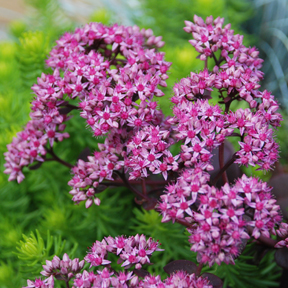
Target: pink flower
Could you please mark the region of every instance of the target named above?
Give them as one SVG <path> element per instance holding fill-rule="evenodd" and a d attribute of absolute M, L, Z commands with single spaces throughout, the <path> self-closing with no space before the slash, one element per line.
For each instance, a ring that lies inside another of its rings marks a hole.
<path fill-rule="evenodd" d="M 27 280 L 27 285 L 29 285 L 22 288 L 54 288 L 54 280 L 53 276 L 49 276 L 51 277 L 44 279 L 46 280 L 36 279 L 34 280 L 36 281 Z"/>

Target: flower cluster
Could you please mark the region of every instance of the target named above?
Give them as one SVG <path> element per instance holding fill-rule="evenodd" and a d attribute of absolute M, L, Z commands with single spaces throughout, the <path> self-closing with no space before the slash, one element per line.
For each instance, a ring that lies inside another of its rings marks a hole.
<path fill-rule="evenodd" d="M 120 162 L 117 155 L 121 154 L 123 146 L 121 143 L 121 137 L 124 134 L 115 133 L 111 133 L 105 140 L 105 144 L 98 144 L 99 150 L 101 151 L 95 151 L 92 156 L 88 156 L 88 161 L 78 160 L 77 166 L 72 168 L 74 176 L 68 183 L 73 189 L 69 193 L 73 196 L 72 200 L 77 203 L 86 200 L 86 208 L 89 208 L 92 204 L 94 200 L 95 205 L 100 205 L 100 199 L 95 196 L 97 189 L 99 189 L 99 185 L 102 181 L 107 180 L 113 181 L 113 171 L 118 170 L 123 166 Z"/>
<path fill-rule="evenodd" d="M 86 209 L 94 203 L 100 206 L 100 200 L 96 195 L 110 186 L 125 186 L 135 193 L 137 202 L 149 209 L 157 207 L 163 217 L 162 221 L 176 221 L 186 226 L 190 235 L 191 250 L 198 252 L 198 262 L 210 264 L 233 263 L 236 256 L 241 252 L 243 244 L 251 236 L 257 239 L 275 234 L 275 227 L 280 224 L 279 208 L 267 185 L 256 178 L 243 176 L 234 184 L 228 182 L 225 170 L 232 164 L 256 166 L 261 170 L 271 170 L 278 158 L 278 145 L 274 138 L 274 131 L 280 124 L 282 117 L 277 111 L 279 107 L 271 92 L 259 90 L 263 74 L 260 70 L 263 60 L 258 57 L 259 53 L 255 47 L 244 47 L 242 35 L 235 35 L 229 24 L 223 27 L 224 19 L 209 17 L 205 20 L 195 15 L 194 23 L 186 21 L 185 31 L 192 34 L 194 40 L 189 41 L 200 54 L 200 59 L 206 62 L 204 69 L 181 80 L 173 86 L 173 115 L 165 118 L 154 98 L 165 95 L 160 88 L 166 86 L 167 72 L 171 64 L 164 60 L 164 53 L 156 51 L 164 44 L 160 37 L 155 37 L 150 29 L 141 31 L 138 27 L 124 27 L 116 24 L 110 27 L 97 23 L 92 23 L 62 36 L 50 54 L 47 64 L 54 70 L 51 75 L 43 74 L 32 88 L 35 94 L 32 104 L 31 120 L 8 147 L 5 157 L 5 173 L 10 174 L 9 180 L 23 181 L 22 169 L 36 161 L 56 160 L 72 169 L 73 177 L 69 182 L 74 203 L 86 202 Z M 138 235 L 134 237 L 106 238 L 95 243 L 85 259 L 92 266 L 109 265 L 108 252 L 118 255 L 123 267 L 140 269 L 142 265 L 150 262 L 151 253 L 159 248 L 153 241 Z M 69 137 L 65 130 L 66 122 L 70 119 L 69 112 L 77 108 L 95 137 L 106 136 L 104 140 L 87 160 L 79 160 L 75 166 L 60 159 L 53 151 L 53 144 Z M 128 273 L 121 276 L 124 280 L 107 280 L 114 275 L 108 268 L 94 274 L 86 271 L 76 277 L 75 287 L 89 287 L 98 281 L 104 285 L 120 285 L 129 280 L 138 282 Z M 228 137 L 236 137 L 240 147 L 224 165 L 224 147 Z M 175 280 L 180 274 L 173 280 L 163 283 L 152 277 L 142 282 L 143 288 L 149 282 L 158 287 L 182 280 Z M 214 169 L 212 159 L 217 149 L 219 153 L 219 170 L 213 178 L 209 173 Z M 246 101 L 246 109 L 234 109 L 237 101 Z M 217 181 L 221 176 L 224 183 L 223 187 L 216 188 Z M 57 268 L 47 264 L 46 274 Z M 216 105 L 215 94 L 220 96 Z M 74 105 L 74 99 L 78 100 L 79 106 Z"/>
<path fill-rule="evenodd" d="M 239 129 L 241 136 L 243 140 L 239 142 L 240 148 L 237 153 L 238 159 L 234 162 L 246 166 L 250 165 L 253 166 L 257 165 L 264 170 L 268 170 L 272 168 L 275 163 L 278 159 L 278 145 L 273 138 L 273 132 L 272 128 L 269 128 L 269 124 L 273 123 L 267 123 L 267 119 L 263 110 L 259 109 L 256 113 L 252 113 L 249 109 L 239 109 L 234 113 L 230 113 L 227 120 L 230 124 L 230 127 L 234 127 Z"/>
<path fill-rule="evenodd" d="M 196 277 L 195 274 L 190 274 L 190 275 L 183 271 L 179 271 L 175 273 L 171 276 L 162 281 L 160 276 L 146 276 L 143 280 L 139 280 L 137 276 L 132 277 L 132 272 L 130 273 L 120 272 L 118 278 L 113 272 L 109 273 L 108 269 L 105 268 L 101 271 L 97 271 L 97 274 L 90 272 L 84 271 L 83 274 L 79 274 L 74 281 L 74 286 L 72 287 L 79 288 L 93 288 L 103 287 L 132 288 L 174 288 L 180 287 L 199 288 L 210 288 L 214 287 L 209 283 L 209 279 L 201 277 Z"/>
<path fill-rule="evenodd" d="M 5 173 L 10 174 L 9 180 L 17 179 L 18 183 L 25 179 L 21 169 L 34 161 L 44 161 L 43 157 L 47 151 L 47 147 L 43 148 L 49 141 L 51 149 L 55 141 L 61 141 L 65 138 L 69 137 L 68 133 L 63 133 L 65 126 L 64 122 L 70 118 L 66 115 L 73 109 L 81 110 L 80 115 L 86 119 L 87 123 L 92 129 L 95 136 L 100 136 L 114 130 L 121 134 L 121 127 L 133 129 L 137 131 L 150 123 L 158 125 L 162 116 L 156 109 L 157 103 L 152 101 L 153 95 L 158 97 L 164 95 L 157 85 L 166 86 L 165 81 L 168 77 L 166 73 L 169 68 L 170 63 L 164 61 L 164 54 L 156 51 L 155 48 L 163 46 L 162 37 L 155 37 L 151 29 L 141 30 L 137 27 L 127 27 L 115 25 L 107 27 L 99 23 L 91 23 L 71 34 L 67 33 L 57 41 L 57 46 L 51 51 L 51 55 L 46 64 L 54 69 L 53 74 L 49 75 L 42 74 L 38 81 L 32 88 L 35 94 L 35 98 L 32 103 L 31 121 L 27 125 L 22 133 L 18 135 L 8 147 L 8 151 L 5 155 L 6 167 Z M 79 107 L 74 106 L 65 100 L 79 98 Z M 65 72 L 63 76 L 59 75 L 61 70 Z"/>
<path fill-rule="evenodd" d="M 286 223 L 281 223 L 279 228 L 280 229 L 276 231 L 278 236 L 283 239 L 285 239 L 280 241 L 274 246 L 277 248 L 282 248 L 286 246 L 288 249 L 288 224 Z"/>
<path fill-rule="evenodd" d="M 160 280 L 162 279 L 158 276 L 149 276 L 145 277 L 143 281 L 139 283 L 139 287 L 144 288 L 150 288 L 154 287 L 159 288 L 170 288 L 185 287 L 196 288 L 200 287 L 205 288 L 211 288 L 213 287 L 209 282 L 207 278 L 201 277 L 196 277 L 195 274 L 187 274 L 187 272 L 182 271 L 178 271 L 171 276 L 167 278 L 163 281 Z"/>
<path fill-rule="evenodd" d="M 245 47 L 242 43 L 243 39 L 243 35 L 234 35 L 234 31 L 229 29 L 232 25 L 228 24 L 223 28 L 224 18 L 217 17 L 214 21 L 212 16 L 206 18 L 206 23 L 201 17 L 195 16 L 194 17 L 195 24 L 189 21 L 185 21 L 186 25 L 184 29 L 187 33 L 192 33 L 194 40 L 188 40 L 200 54 L 200 60 L 207 60 L 208 58 L 215 57 L 214 53 L 220 50 L 221 52 L 221 56 L 218 60 L 215 58 L 216 65 L 213 70 L 218 76 L 215 81 L 218 89 L 223 89 L 229 94 L 235 94 L 236 90 L 238 95 L 247 101 L 251 107 L 255 107 L 257 103 L 253 98 L 261 97 L 257 89 L 260 87 L 259 83 L 262 78 L 263 80 L 263 73 L 259 69 L 261 68 L 263 60 L 258 57 L 259 53 L 255 47 L 251 48 Z"/>
<path fill-rule="evenodd" d="M 182 79 L 179 84 L 174 85 L 174 96 L 172 97 L 174 117 L 167 119 L 173 130 L 172 138 L 182 143 L 179 160 L 179 167 L 183 167 L 179 172 L 179 177 L 167 186 L 164 195 L 160 195 L 160 201 L 158 208 L 162 215 L 162 221 L 177 221 L 186 225 L 190 234 L 191 250 L 198 252 L 198 262 L 211 264 L 224 262 L 234 264 L 234 259 L 240 252 L 246 239 L 251 238 L 248 234 L 257 239 L 261 236 L 269 237 L 270 233 L 275 234 L 274 226 L 281 223 L 280 210 L 267 185 L 256 178 L 249 178 L 244 176 L 236 181 L 235 185 L 229 185 L 225 179 L 226 184 L 219 189 L 215 187 L 218 177 L 225 173 L 224 164 L 219 163 L 221 169 L 215 179 L 211 179 L 208 172 L 214 169 L 210 162 L 216 147 L 223 159 L 224 141 L 227 137 L 239 137 L 239 149 L 230 160 L 230 164 L 235 163 L 247 166 L 253 166 L 258 165 L 261 170 L 270 170 L 278 158 L 278 144 L 274 141 L 273 128 L 278 127 L 282 117 L 277 111 L 278 105 L 271 93 L 258 91 L 259 83 L 264 74 L 260 71 L 262 60 L 258 58 L 258 51 L 254 48 L 246 48 L 242 43 L 242 36 L 234 35 L 229 25 L 222 27 L 224 19 L 208 17 L 205 22 L 200 17 L 194 16 L 195 23 L 186 21 L 185 31 L 192 34 L 195 40 L 189 41 L 201 55 L 200 59 L 207 63 L 209 57 L 216 63 L 212 71 L 204 70 L 197 74 L 191 73 L 190 77 Z M 219 91 L 220 103 L 225 105 L 225 112 L 217 105 L 210 105 L 207 99 L 211 98 L 208 92 L 215 89 Z M 236 100 L 246 100 L 251 108 L 230 111 L 231 103 Z M 216 50 L 222 51 L 218 60 L 215 55 Z M 253 228 L 248 231 L 248 227 Z"/>
<path fill-rule="evenodd" d="M 96 241 L 92 246 L 90 250 L 83 260 L 79 262 L 78 258 L 71 260 L 65 252 L 61 261 L 57 255 L 50 261 L 46 260 L 46 265 L 43 265 L 44 270 L 40 273 L 48 278 L 42 280 L 37 278 L 35 281 L 27 280 L 28 286 L 22 288 L 54 288 L 54 280 L 53 275 L 58 280 L 66 281 L 66 286 L 69 287 L 69 281 L 73 283 L 73 288 L 98 288 L 102 287 L 129 288 L 156 288 L 174 288 L 178 287 L 205 288 L 212 288 L 212 286 L 207 278 L 190 274 L 185 271 L 180 270 L 176 270 L 168 277 L 162 281 L 160 276 L 151 275 L 146 271 L 142 269 L 139 275 L 137 272 L 144 264 L 150 264 L 150 258 L 153 252 L 164 250 L 158 248 L 158 243 L 150 238 L 147 241 L 145 235 L 139 235 L 127 237 L 119 236 L 114 238 L 110 236 L 101 241 Z M 118 264 L 122 262 L 122 267 L 125 267 L 125 272 L 120 271 L 118 272 L 110 268 L 111 261 L 106 259 L 109 252 L 119 256 Z M 90 267 L 97 266 L 99 270 L 95 272 L 91 271 L 83 270 L 84 262 L 90 263 Z M 128 269 L 135 266 L 136 270 L 130 271 Z M 105 266 L 102 270 L 100 266 Z"/>
<path fill-rule="evenodd" d="M 47 142 L 47 137 L 44 137 L 44 132 L 42 132 L 43 126 L 40 121 L 29 121 L 24 130 L 24 131 L 18 133 L 16 138 L 14 138 L 12 143 L 7 145 L 8 150 L 9 152 L 5 154 L 5 159 L 7 162 L 5 165 L 6 168 L 5 173 L 10 174 L 9 181 L 15 180 L 19 183 L 24 179 L 24 175 L 22 172 L 22 168 L 30 164 L 35 160 L 43 162 L 46 151 L 44 147 Z"/>
<path fill-rule="evenodd" d="M 262 235 L 269 237 L 270 233 L 275 234 L 274 228 L 275 224 L 280 224 L 281 218 L 279 205 L 277 205 L 270 192 L 271 188 L 267 187 L 266 183 L 252 177 L 250 178 L 244 175 L 231 187 L 227 182 L 221 189 L 217 189 L 208 185 L 209 174 L 196 169 L 194 170 L 186 170 L 177 180 L 176 184 L 168 186 L 165 194 L 161 196 L 161 201 L 158 207 L 163 216 L 162 222 L 180 220 L 185 219 L 191 226 L 187 229 L 191 235 L 189 241 L 192 245 L 190 249 L 198 253 L 198 261 L 211 265 L 215 262 L 220 265 L 221 262 L 234 263 L 234 257 L 237 256 L 243 247 L 243 240 L 250 238 L 245 227 L 249 226 L 253 228 L 251 233 L 253 237 L 257 239 Z"/>
<path fill-rule="evenodd" d="M 95 266 L 110 264 L 111 262 L 107 260 L 108 252 L 115 254 L 120 257 L 118 263 L 124 262 L 121 265 L 127 269 L 134 265 L 136 269 L 140 269 L 144 264 L 150 263 L 150 258 L 153 252 L 158 251 L 164 251 L 157 246 L 159 246 L 158 242 L 155 242 L 152 238 L 146 239 L 145 235 L 137 235 L 135 236 L 131 236 L 127 238 L 123 236 L 121 236 L 114 238 L 110 236 L 102 240 L 102 242 L 96 241 L 91 248 L 91 249 L 85 258 L 86 262 L 90 263 L 90 267 Z"/>
<path fill-rule="evenodd" d="M 78 258 L 71 260 L 67 254 L 65 253 L 62 260 L 57 256 L 55 255 L 52 260 L 53 261 L 46 260 L 46 265 L 43 265 L 44 272 L 43 270 L 41 273 L 42 275 L 47 277 L 52 275 L 53 276 L 58 277 L 69 280 L 70 279 L 83 269 L 85 263 L 83 259 L 80 263 Z"/>
<path fill-rule="evenodd" d="M 175 138 L 179 141 L 185 142 L 181 147 L 181 154 L 180 152 L 181 159 L 186 167 L 200 168 L 204 171 L 205 170 L 209 171 L 214 169 L 210 164 L 210 159 L 213 157 L 212 150 L 216 148 L 223 143 L 225 137 L 231 134 L 233 130 L 224 128 L 224 119 L 221 108 L 218 106 L 211 106 L 207 100 L 197 100 L 193 103 L 183 99 L 174 107 L 173 111 L 175 116 L 168 120 L 172 125 L 173 122 L 174 128 Z"/>
<path fill-rule="evenodd" d="M 159 174 L 161 173 L 166 181 L 168 176 L 167 170 L 178 171 L 178 164 L 177 162 L 178 156 L 174 157 L 168 149 L 173 143 L 173 139 L 169 138 L 170 131 L 161 126 L 154 126 L 150 125 L 145 127 L 140 131 L 138 131 L 128 143 L 127 146 L 127 152 L 124 156 L 124 167 L 130 175 L 129 180 L 140 178 L 148 177 L 147 169 L 153 174 Z"/>
<path fill-rule="evenodd" d="M 85 270 L 84 270 L 82 274 L 78 274 L 75 279 L 72 287 L 75 288 L 90 288 L 107 287 L 124 288 L 133 287 L 137 287 L 138 280 L 137 275 L 134 279 L 133 276 L 133 272 L 129 272 L 127 273 L 123 272 L 119 272 L 119 275 L 115 275 L 114 272 L 110 272 L 107 268 L 102 269 L 104 270 L 97 270 L 97 273 L 92 272 L 94 271 L 89 272 Z M 129 282 L 131 283 L 129 286 Z"/>
<path fill-rule="evenodd" d="M 35 279 L 35 281 L 27 280 L 27 284 L 28 286 L 22 288 L 54 288 L 54 280 L 53 276 L 49 276 L 51 277 L 44 279 L 46 280 L 42 280 L 39 278 L 40 279 Z"/>

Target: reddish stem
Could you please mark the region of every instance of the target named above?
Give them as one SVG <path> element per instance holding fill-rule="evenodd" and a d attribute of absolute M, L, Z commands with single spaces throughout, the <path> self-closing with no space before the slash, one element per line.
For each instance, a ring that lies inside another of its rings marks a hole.
<path fill-rule="evenodd" d="M 220 145 L 219 152 L 219 158 L 220 172 L 223 169 L 224 165 L 224 142 Z M 227 168 L 223 171 L 222 176 L 223 184 L 228 183 L 228 180 L 226 170 Z"/>
<path fill-rule="evenodd" d="M 268 238 L 262 235 L 259 238 L 255 239 L 255 240 L 260 242 L 265 245 L 272 248 L 275 248 L 275 245 L 280 241 L 275 240 L 271 238 Z M 253 232 L 253 228 L 251 226 L 247 226 L 247 230 L 250 235 L 251 236 Z"/>
<path fill-rule="evenodd" d="M 145 180 L 146 185 L 151 186 L 164 186 L 169 183 L 166 181 L 161 181 Z M 124 181 L 120 179 L 118 180 L 114 180 L 110 182 L 103 182 L 100 184 L 106 185 L 113 186 L 125 186 L 127 185 L 123 182 Z M 132 180 L 128 183 L 135 185 L 142 185 L 143 182 L 142 181 Z"/>
<path fill-rule="evenodd" d="M 201 271 L 203 267 L 203 263 L 199 263 L 199 265 L 197 267 L 195 274 L 198 278 L 199 277 L 201 273 Z"/>
<path fill-rule="evenodd" d="M 177 219 L 174 221 L 180 224 L 189 228 L 191 225 L 190 223 L 185 220 L 179 219 Z"/>
<path fill-rule="evenodd" d="M 218 63 L 218 61 L 214 53 L 212 53 L 212 56 L 215 62 L 215 65 L 218 66 L 219 66 Z"/>
<path fill-rule="evenodd" d="M 54 152 L 52 148 L 50 149 L 49 150 L 46 146 L 45 149 L 52 157 L 53 158 L 47 159 L 45 160 L 48 161 L 56 161 L 67 167 L 71 169 L 71 168 L 75 167 L 73 165 L 59 158 Z"/>
<path fill-rule="evenodd" d="M 237 157 L 236 153 L 234 153 L 230 160 L 224 165 L 222 169 L 220 169 L 220 170 L 213 180 L 212 182 L 212 186 L 215 186 L 218 180 L 222 174 L 223 173 L 229 168 L 229 166 L 233 164 Z"/>
<path fill-rule="evenodd" d="M 155 189 L 153 189 L 148 191 L 147 194 L 156 193 L 158 191 L 162 191 L 163 193 L 164 187 L 159 187 Z"/>
<path fill-rule="evenodd" d="M 150 198 L 148 196 L 141 193 L 132 186 L 131 185 L 127 179 L 126 178 L 124 174 L 125 173 L 118 172 L 120 171 L 115 171 L 116 174 L 122 179 L 125 184 L 125 186 L 131 190 L 135 194 L 139 197 L 143 199 L 144 199 L 149 202 L 150 200 Z"/>
<path fill-rule="evenodd" d="M 68 104 L 62 106 L 65 107 L 70 108 L 74 110 L 75 108 L 75 110 L 79 110 L 81 108 L 78 106 L 76 106 L 68 103 Z"/>
<path fill-rule="evenodd" d="M 110 61 L 110 65 L 113 65 L 113 63 L 119 53 L 119 49 L 118 47 L 116 52 L 115 50 L 114 56 Z"/>
<path fill-rule="evenodd" d="M 145 196 L 146 194 L 147 196 L 146 185 L 145 179 L 142 179 L 142 192 Z"/>

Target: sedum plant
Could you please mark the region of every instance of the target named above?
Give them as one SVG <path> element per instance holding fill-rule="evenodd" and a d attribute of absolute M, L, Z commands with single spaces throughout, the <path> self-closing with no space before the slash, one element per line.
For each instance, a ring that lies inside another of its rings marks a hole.
<path fill-rule="evenodd" d="M 31 119 L 7 148 L 5 170 L 11 180 L 23 181 L 26 167 L 37 169 L 46 161 L 55 161 L 70 169 L 73 175 L 69 183 L 74 203 L 85 202 L 86 208 L 102 205 L 99 196 L 106 188 L 127 187 L 135 197 L 135 202 L 147 210 L 155 209 L 160 212 L 163 222 L 176 222 L 187 228 L 191 250 L 197 253 L 198 267 L 193 261 L 174 261 L 163 269 L 172 275 L 164 280 L 145 271 L 142 266 L 150 263 L 150 255 L 158 249 L 158 243 L 139 234 L 134 237 L 105 237 L 102 242 L 96 241 L 84 259 L 70 259 L 66 253 L 61 261 L 57 255 L 43 266 L 45 279 L 28 280 L 28 287 L 54 287 L 54 279 L 63 280 L 68 288 L 73 283 L 74 287 L 176 287 L 222 287 L 221 279 L 212 274 L 202 273 L 206 266 L 232 264 L 244 252 L 248 239 L 256 240 L 266 246 L 286 249 L 288 230 L 287 224 L 282 223 L 281 213 L 268 185 L 256 177 L 236 176 L 231 180 L 227 175 L 228 168 L 233 164 L 256 167 L 260 170 L 271 170 L 278 159 L 278 146 L 274 138 L 274 131 L 280 124 L 282 117 L 277 111 L 279 107 L 271 92 L 259 90 L 263 74 L 260 69 L 263 61 L 255 47 L 244 47 L 243 36 L 234 33 L 229 24 L 223 27 L 224 19 L 209 17 L 205 20 L 194 15 L 194 23 L 185 20 L 185 32 L 191 33 L 194 39 L 189 41 L 199 54 L 205 68 L 174 84 L 171 101 L 173 116 L 164 117 L 155 98 L 165 96 L 160 87 L 166 87 L 167 72 L 171 64 L 165 61 L 164 53 L 157 50 L 164 45 L 161 37 L 154 36 L 152 30 L 118 25 L 106 26 L 100 23 L 91 23 L 70 33 L 65 33 L 57 42 L 45 64 L 54 71 L 50 74 L 42 74 L 32 89 L 35 95 L 32 104 Z M 65 130 L 73 110 L 78 110 L 95 138 L 105 139 L 92 154 L 72 164 L 60 158 L 54 148 L 71 136 Z M 225 160 L 225 148 L 228 138 L 236 139 L 239 144 L 237 151 Z M 214 169 L 216 150 L 218 154 L 218 170 Z M 237 108 L 239 100 L 246 104 L 246 108 Z M 124 267 L 126 273 L 116 268 L 116 262 Z M 101 270 L 92 270 L 94 266 L 107 266 Z M 90 272 L 83 266 L 90 262 Z M 277 262 L 285 256 L 279 252 Z"/>

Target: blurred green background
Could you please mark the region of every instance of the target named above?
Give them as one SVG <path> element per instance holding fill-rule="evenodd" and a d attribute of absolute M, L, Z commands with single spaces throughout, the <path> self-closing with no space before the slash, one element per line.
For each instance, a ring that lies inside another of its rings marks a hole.
<path fill-rule="evenodd" d="M 244 45 L 257 45 L 265 62 L 263 69 L 266 76 L 261 88 L 271 90 L 281 104 L 284 123 L 277 136 L 281 147 L 281 166 L 285 172 L 288 157 L 287 138 L 287 126 L 288 96 L 287 90 L 288 68 L 288 1 L 275 1 L 202 0 L 168 0 L 164 1 L 146 0 L 115 1 L 69 0 L 46 0 L 0 1 L 1 30 L 0 53 L 0 155 L 6 151 L 6 146 L 29 119 L 30 102 L 32 98 L 31 87 L 43 71 L 47 73 L 44 61 L 58 37 L 66 31 L 72 31 L 76 27 L 90 21 L 95 21 L 110 24 L 117 22 L 121 24 L 152 28 L 156 36 L 161 35 L 166 44 L 162 50 L 166 52 L 166 60 L 173 63 L 169 74 L 168 85 L 165 89 L 166 97 L 161 98 L 160 103 L 165 113 L 169 115 L 171 90 L 173 84 L 182 78 L 188 76 L 190 71 L 198 71 L 203 68 L 203 62 L 197 59 L 197 54 L 188 42 L 191 36 L 183 31 L 184 20 L 193 21 L 194 13 L 205 18 L 210 15 L 224 17 L 226 23 L 231 23 L 234 31 L 245 35 Z M 141 232 L 160 240 L 165 251 L 151 259 L 156 264 L 148 269 L 157 273 L 162 273 L 162 267 L 170 261 L 180 259 L 195 260 L 195 254 L 190 252 L 187 237 L 182 226 L 170 223 L 162 224 L 157 213 L 153 211 L 144 211 L 134 204 L 133 197 L 125 189 L 107 190 L 100 195 L 102 203 L 99 207 L 92 207 L 86 211 L 84 205 L 77 206 L 72 203 L 67 183 L 70 178 L 69 170 L 54 163 L 45 163 L 40 169 L 33 171 L 26 170 L 26 179 L 19 185 L 13 182 L 9 184 L 7 175 L 3 174 L 4 157 L 1 156 L 0 193 L 0 288 L 20 287 L 26 284 L 26 279 L 38 276 L 46 259 L 51 259 L 56 253 L 61 257 L 65 251 L 72 257 L 83 257 L 88 248 L 96 239 L 101 240 L 104 236 L 131 235 Z M 247 253 L 238 258 L 235 266 L 220 265 L 206 270 L 219 275 L 224 281 L 225 287 L 277 287 L 280 272 L 273 260 L 273 253 L 268 253 L 256 266 L 252 247 L 248 247 Z M 57 153 L 67 161 L 74 163 L 82 150 L 88 146 L 93 151 L 97 145 L 89 130 L 83 129 L 85 122 L 76 113 L 67 129 L 74 141 L 72 150 L 68 139 L 55 148 Z M 264 175 L 248 168 L 247 173 L 256 173 L 267 180 L 273 174 Z"/>

